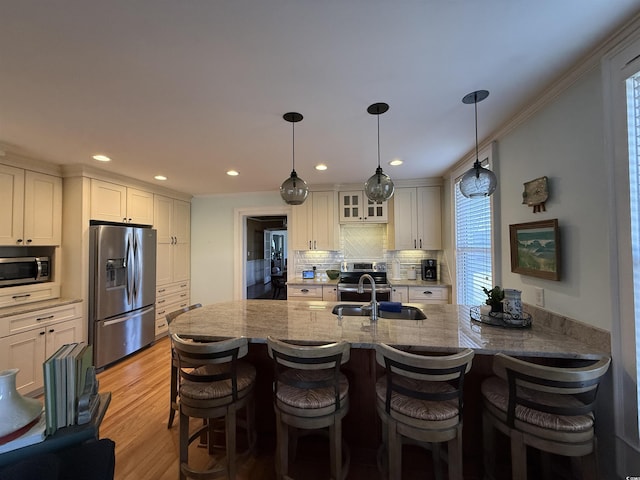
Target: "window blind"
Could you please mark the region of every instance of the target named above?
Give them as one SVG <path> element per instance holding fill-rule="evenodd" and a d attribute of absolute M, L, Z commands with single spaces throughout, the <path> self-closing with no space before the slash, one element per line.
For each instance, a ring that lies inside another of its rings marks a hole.
<path fill-rule="evenodd" d="M 492 289 L 492 270 L 491 233 L 492 227 L 490 198 L 486 197 L 470 199 L 465 197 L 460 193 L 459 184 L 460 178 L 455 181 L 455 232 L 457 283 L 458 304 L 479 305 L 484 304 L 486 296 L 481 288 Z"/>
<path fill-rule="evenodd" d="M 633 270 L 634 297 L 636 352 L 636 366 L 640 365 L 640 241 L 640 201 L 639 197 L 640 185 L 640 160 L 639 156 L 640 148 L 640 72 L 627 79 L 627 118 L 628 138 L 630 203 L 631 239 Z M 640 378 L 636 378 L 636 386 L 638 397 L 640 399 Z"/>

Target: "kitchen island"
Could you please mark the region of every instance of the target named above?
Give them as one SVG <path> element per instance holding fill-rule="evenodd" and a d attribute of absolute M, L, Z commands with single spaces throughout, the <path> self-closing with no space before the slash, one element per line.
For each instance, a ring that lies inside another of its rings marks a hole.
<path fill-rule="evenodd" d="M 372 349 L 377 342 L 427 351 L 451 351 L 469 347 L 479 354 L 493 354 L 501 352 L 513 355 L 560 358 L 594 358 L 603 354 L 609 354 L 608 345 L 594 345 L 568 334 L 561 333 L 533 319 L 531 328 L 503 328 L 471 321 L 468 306 L 454 305 L 408 304 L 422 309 L 428 318 L 421 320 L 397 320 L 380 318 L 373 324 L 367 316 L 344 316 L 340 319 L 331 311 L 337 302 L 312 301 L 276 302 L 260 300 L 245 300 L 216 303 L 183 314 L 176 318 L 169 327 L 169 332 L 185 336 L 246 337 L 253 343 L 265 343 L 268 335 L 281 339 L 306 342 L 344 340 L 351 343 L 353 348 Z"/>
<path fill-rule="evenodd" d="M 260 443 L 272 450 L 275 440 L 275 422 L 272 403 L 273 366 L 266 349 L 266 337 L 270 335 L 280 339 L 303 342 L 348 341 L 352 347 L 350 359 L 342 368 L 349 380 L 350 409 L 343 423 L 343 438 L 350 448 L 353 461 L 375 465 L 377 449 L 381 441 L 381 425 L 376 411 L 375 382 L 384 370 L 376 362 L 374 349 L 375 343 L 385 343 L 414 351 L 435 352 L 449 352 L 469 347 L 475 351 L 472 368 L 465 378 L 463 447 L 466 478 L 481 478 L 483 472 L 482 459 L 482 405 L 480 386 L 483 380 L 492 374 L 491 370 L 493 354 L 500 352 L 554 364 L 609 355 L 609 345 L 603 332 L 584 332 L 580 325 L 567 325 L 571 321 L 562 318 L 563 330 L 555 328 L 544 314 L 536 311 L 530 328 L 504 328 L 475 322 L 470 319 L 469 307 L 459 305 L 409 304 L 422 309 L 428 318 L 421 320 L 393 320 L 380 318 L 373 324 L 367 316 L 337 316 L 331 312 L 337 302 L 313 301 L 292 301 L 244 300 L 211 304 L 180 315 L 169 326 L 169 332 L 189 337 L 224 337 L 245 336 L 251 342 L 247 358 L 257 369 L 256 398 L 257 427 Z M 607 394 L 600 405 L 606 409 L 611 408 Z M 419 462 L 428 462 L 429 454 L 416 456 Z M 414 455 L 406 457 L 409 462 L 416 460 Z M 509 462 L 507 455 L 499 461 Z M 501 446 L 508 450 L 508 444 Z"/>

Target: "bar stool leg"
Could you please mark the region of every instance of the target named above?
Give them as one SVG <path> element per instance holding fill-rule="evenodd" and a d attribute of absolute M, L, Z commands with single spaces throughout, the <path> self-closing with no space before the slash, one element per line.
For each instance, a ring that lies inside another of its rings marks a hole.
<path fill-rule="evenodd" d="M 512 480 L 527 480 L 527 458 L 526 445 L 525 445 L 522 433 L 512 429 L 511 434 L 511 451 L 512 473 Z"/>
<path fill-rule="evenodd" d="M 391 419 L 388 422 L 388 440 L 389 462 L 389 480 L 400 480 L 402 471 L 402 460 L 401 456 L 402 452 L 402 439 L 397 430 L 397 422 Z"/>
<path fill-rule="evenodd" d="M 180 428 L 179 436 L 179 480 L 186 480 L 186 476 L 181 468 L 183 464 L 188 464 L 189 435 L 189 417 L 180 412 L 179 417 L 179 430 Z"/>
<path fill-rule="evenodd" d="M 172 426 L 174 420 L 177 404 L 177 368 L 174 364 L 174 355 L 172 351 L 172 359 L 170 379 L 170 409 L 168 423 L 167 427 L 169 430 Z"/>
<path fill-rule="evenodd" d="M 462 480 L 463 478 L 462 437 L 462 424 L 458 425 L 456 438 L 449 441 L 448 444 L 448 462 L 449 480 Z"/>
<path fill-rule="evenodd" d="M 235 405 L 231 405 L 227 412 L 225 426 L 227 467 L 229 480 L 235 480 L 236 474 L 236 416 L 237 410 Z"/>
<path fill-rule="evenodd" d="M 495 436 L 496 432 L 492 425 L 486 412 L 484 412 L 483 415 L 482 427 L 483 441 L 483 465 L 485 478 L 491 479 L 495 479 Z"/>
<path fill-rule="evenodd" d="M 342 480 L 342 430 L 341 419 L 334 419 L 334 423 L 329 427 L 330 445 L 330 461 L 332 478 L 335 480 Z"/>
<path fill-rule="evenodd" d="M 280 413 L 276 408 L 276 419 L 277 435 L 276 443 L 277 441 L 276 452 L 276 467 L 277 479 L 284 479 L 288 473 L 288 460 L 289 438 L 288 425 L 283 422 Z"/>

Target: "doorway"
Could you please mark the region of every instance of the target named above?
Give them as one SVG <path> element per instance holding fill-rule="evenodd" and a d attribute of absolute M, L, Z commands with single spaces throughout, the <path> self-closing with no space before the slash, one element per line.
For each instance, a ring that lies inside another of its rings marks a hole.
<path fill-rule="evenodd" d="M 288 260 L 287 233 L 287 217 L 280 215 L 255 215 L 246 217 L 245 242 L 247 255 L 245 261 L 245 299 L 286 299 L 286 291 L 284 287 Z"/>

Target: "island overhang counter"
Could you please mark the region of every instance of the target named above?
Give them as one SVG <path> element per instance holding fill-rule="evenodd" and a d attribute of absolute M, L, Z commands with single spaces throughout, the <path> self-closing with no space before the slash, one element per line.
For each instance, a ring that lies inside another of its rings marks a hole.
<path fill-rule="evenodd" d="M 297 342 L 349 341 L 352 345 L 350 360 L 342 368 L 349 381 L 350 410 L 343 422 L 343 438 L 350 448 L 353 461 L 375 465 L 377 449 L 381 441 L 381 425 L 376 411 L 375 382 L 385 370 L 376 363 L 374 345 L 380 342 L 414 351 L 442 353 L 471 347 L 475 353 L 471 371 L 465 376 L 463 445 L 465 475 L 482 477 L 482 401 L 480 386 L 483 380 L 492 374 L 492 355 L 499 352 L 547 363 L 579 361 L 609 355 L 608 349 L 580 340 L 580 336 L 560 332 L 534 317 L 530 328 L 505 328 L 471 321 L 469 306 L 455 305 L 407 304 L 422 309 L 427 318 L 423 320 L 393 320 L 381 318 L 372 323 L 367 316 L 337 316 L 331 312 L 338 302 L 302 301 L 240 300 L 209 304 L 180 315 L 168 325 L 170 333 L 193 338 L 248 337 L 250 344 L 248 359 L 257 369 L 256 397 L 256 415 L 259 443 L 272 451 L 275 443 L 275 421 L 272 403 L 273 364 L 267 353 L 266 336 Z"/>

